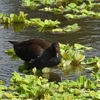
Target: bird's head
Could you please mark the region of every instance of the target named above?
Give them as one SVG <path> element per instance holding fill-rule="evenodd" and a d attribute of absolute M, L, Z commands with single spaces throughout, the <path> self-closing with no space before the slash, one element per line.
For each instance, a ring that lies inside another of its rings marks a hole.
<path fill-rule="evenodd" d="M 57 57 L 59 56 L 60 52 L 59 42 L 53 42 L 52 45 L 52 47 L 54 51 L 55 52 Z"/>

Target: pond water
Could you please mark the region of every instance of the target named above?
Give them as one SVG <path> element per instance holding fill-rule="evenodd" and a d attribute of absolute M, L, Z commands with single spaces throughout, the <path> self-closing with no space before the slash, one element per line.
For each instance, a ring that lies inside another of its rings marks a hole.
<path fill-rule="evenodd" d="M 6 82 L 4 83 L 7 85 L 9 84 L 9 80 L 12 75 L 12 74 L 14 71 L 18 71 L 18 67 L 22 64 L 23 64 L 23 62 L 22 60 L 12 61 L 10 57 L 3 52 L 6 50 L 12 48 L 12 45 L 7 41 L 11 40 L 22 41 L 27 39 L 36 38 L 41 38 L 51 42 L 56 41 L 58 41 L 62 43 L 68 43 L 71 45 L 75 44 L 73 43 L 78 43 L 82 44 L 86 46 L 90 46 L 94 48 L 93 50 L 86 52 L 86 57 L 100 56 L 100 49 L 99 51 L 100 43 L 100 20 L 94 19 L 90 19 L 88 18 L 71 21 L 71 20 L 69 21 L 65 18 L 60 15 L 56 15 L 54 16 L 53 14 L 49 13 L 40 12 L 36 10 L 35 11 L 28 9 L 30 8 L 25 8 L 21 6 L 21 1 L 15 0 L 0 0 L 0 12 L 9 14 L 12 13 L 19 13 L 20 10 L 24 12 L 29 14 L 28 18 L 31 18 L 40 17 L 43 19 L 50 19 L 55 20 L 57 19 L 63 23 L 61 25 L 63 26 L 67 24 L 74 24 L 75 22 L 79 24 L 80 27 L 81 25 L 81 30 L 77 32 L 73 32 L 64 34 L 57 34 L 43 33 L 39 33 L 36 29 L 35 27 L 29 27 L 24 30 L 25 31 L 15 33 L 12 27 L 11 27 L 8 29 L 0 28 L 0 79 L 1 79 Z M 54 80 L 61 81 L 65 80 L 66 79 L 75 79 L 81 75 L 86 74 L 84 75 L 89 76 L 89 72 L 87 71 L 82 70 L 81 68 L 77 69 L 78 71 L 75 70 L 75 67 L 70 74 L 64 75 L 63 74 L 61 70 L 55 69 L 54 68 L 50 70 L 52 71 L 50 74 L 50 81 Z M 0 27 L 2 26 L 1 24 Z"/>

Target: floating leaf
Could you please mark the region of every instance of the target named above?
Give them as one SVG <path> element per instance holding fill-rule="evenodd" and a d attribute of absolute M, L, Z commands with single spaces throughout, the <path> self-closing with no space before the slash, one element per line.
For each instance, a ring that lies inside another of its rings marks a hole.
<path fill-rule="evenodd" d="M 20 59 L 16 54 L 13 48 L 9 49 L 5 51 L 4 52 L 10 56 L 11 56 L 12 60 Z"/>
<path fill-rule="evenodd" d="M 100 70 L 100 62 L 97 62 L 97 66 Z"/>
<path fill-rule="evenodd" d="M 42 69 L 42 73 L 49 73 L 50 71 L 51 70 L 47 67 L 46 67 Z"/>
<path fill-rule="evenodd" d="M 98 90 L 95 94 L 95 98 L 99 100 L 100 98 L 100 90 Z"/>
<path fill-rule="evenodd" d="M 76 44 L 74 44 L 75 49 L 82 49 L 91 50 L 93 48 L 91 47 L 87 47 L 83 45 L 79 44 L 74 43 Z"/>
<path fill-rule="evenodd" d="M 4 84 L 4 81 L 2 80 L 0 80 L 0 84 Z"/>
<path fill-rule="evenodd" d="M 74 8 L 78 6 L 74 3 L 71 3 L 67 5 L 72 8 Z"/>
<path fill-rule="evenodd" d="M 85 59 L 85 55 L 77 53 L 75 53 L 74 56 L 74 60 L 78 61 L 79 62 L 83 61 Z"/>
<path fill-rule="evenodd" d="M 10 93 L 5 92 L 5 96 L 8 98 L 15 98 L 18 97 Z"/>
<path fill-rule="evenodd" d="M 95 95 L 95 92 L 94 91 L 90 91 L 90 95 L 91 95 L 93 99 Z"/>

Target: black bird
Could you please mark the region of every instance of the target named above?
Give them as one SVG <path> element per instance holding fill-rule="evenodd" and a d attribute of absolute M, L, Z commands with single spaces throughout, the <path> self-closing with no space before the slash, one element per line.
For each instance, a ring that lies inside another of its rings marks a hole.
<path fill-rule="evenodd" d="M 53 42 L 50 47 L 46 48 L 42 54 L 43 55 L 38 56 L 36 59 L 32 59 L 29 63 L 30 65 L 30 69 L 34 68 L 35 67 L 40 70 L 45 67 L 52 67 L 58 65 L 61 61 L 61 57 L 59 43 L 57 42 Z"/>
<path fill-rule="evenodd" d="M 41 39 L 29 39 L 31 40 L 27 40 L 22 42 L 12 41 L 8 41 L 13 44 L 14 52 L 15 50 L 16 55 L 26 62 L 28 62 L 32 59 L 34 59 L 41 55 L 45 49 L 51 45 L 52 44 L 46 41 Z"/>

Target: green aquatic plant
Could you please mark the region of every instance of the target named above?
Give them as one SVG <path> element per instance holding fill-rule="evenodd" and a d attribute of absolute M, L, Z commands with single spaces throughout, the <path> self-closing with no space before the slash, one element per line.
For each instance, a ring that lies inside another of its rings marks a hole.
<path fill-rule="evenodd" d="M 87 47 L 83 45 L 79 44 L 74 44 L 74 48 L 73 46 L 69 46 L 67 43 L 67 45 L 63 44 L 60 44 L 60 49 L 61 47 L 60 51 L 61 49 L 62 61 L 59 66 L 61 67 L 61 66 L 65 68 L 66 70 L 67 66 L 72 65 L 73 66 L 77 66 L 81 64 L 81 63 L 85 58 L 85 53 L 84 55 L 85 49 L 88 50 L 93 49 L 91 47 Z"/>
<path fill-rule="evenodd" d="M 69 12 L 69 13 L 65 14 L 64 16 L 69 19 L 77 19 L 87 17 L 96 18 L 100 18 L 100 13 L 99 12 L 95 12 L 92 10 L 95 6 L 99 6 L 100 4 L 98 3 L 94 3 L 90 0 L 88 1 L 89 3 L 88 4 L 84 2 L 80 5 L 74 4 L 76 3 L 71 3 L 67 5 L 65 9 L 67 9 L 64 11 Z M 71 12 L 72 13 L 70 13 L 70 12 Z"/>
<path fill-rule="evenodd" d="M 97 64 L 95 63 L 100 62 L 100 57 L 94 56 L 96 57 L 89 58 L 87 59 L 86 64 Z"/>
<path fill-rule="evenodd" d="M 13 48 L 9 49 L 5 51 L 4 52 L 10 56 L 11 56 L 12 60 L 20 59 L 16 54 Z"/>
<path fill-rule="evenodd" d="M 90 65 L 85 69 L 92 70 L 93 70 L 97 72 L 100 71 L 100 57 L 95 56 L 95 57 L 88 58 L 85 63 L 84 61 L 84 64 Z"/>
<path fill-rule="evenodd" d="M 84 0 L 80 1 L 76 0 L 71 1 L 59 0 L 50 0 L 52 1 L 46 0 L 41 1 L 39 0 L 23 0 L 23 5 L 29 7 L 27 6 L 32 6 L 34 8 L 33 6 L 39 6 L 44 5 L 45 7 L 41 9 L 38 10 L 53 12 L 56 14 L 61 14 L 68 19 L 77 19 L 87 17 L 98 18 L 98 19 L 100 18 L 100 14 L 99 12 L 95 12 L 93 11 L 94 9 L 99 7 L 100 5 L 100 3 L 96 3 L 91 0 L 89 0 L 84 2 Z M 77 23 L 73 24 L 74 25 L 69 25 L 62 27 L 60 27 L 61 22 L 57 20 L 53 21 L 54 20 L 48 19 L 43 20 L 40 18 L 30 18 L 29 20 L 25 17 L 27 17 L 27 13 L 26 15 L 23 11 L 20 11 L 19 14 L 14 14 L 12 13 L 9 15 L 1 13 L 0 14 L 0 23 L 3 23 L 5 28 L 7 28 L 7 29 L 11 26 L 13 26 L 13 28 L 15 32 L 22 31 L 27 27 L 30 26 L 36 26 L 37 30 L 40 32 L 47 32 L 45 31 L 55 33 L 57 32 L 60 33 L 65 33 L 69 32 L 78 31 L 80 28 Z"/>
<path fill-rule="evenodd" d="M 74 32 L 79 30 L 80 28 L 76 22 L 75 24 L 66 26 L 67 27 L 60 28 L 58 28 L 52 29 L 53 34 L 54 33 L 61 33 L 72 32 L 73 31 Z"/>
<path fill-rule="evenodd" d="M 9 24 L 14 23 L 25 23 L 27 14 L 23 14 L 25 13 L 21 11 L 20 10 L 19 15 L 14 14 L 10 14 L 10 16 L 6 15 L 8 14 L 3 14 L 1 13 L 0 17 L 1 15 L 0 19 L 0 22 L 3 23 Z"/>
<path fill-rule="evenodd" d="M 22 0 L 22 6 L 24 6 L 29 7 L 34 10 L 35 9 L 39 6 L 40 6 L 40 0 Z"/>
<path fill-rule="evenodd" d="M 27 24 L 26 26 L 26 20 L 27 22 L 26 18 L 27 14 L 23 14 L 25 13 L 21 11 L 20 10 L 19 15 L 15 14 L 10 14 L 10 16 L 9 16 L 6 14 L 1 13 L 0 16 L 0 23 L 4 24 L 4 28 L 8 28 L 7 29 L 11 26 L 12 26 L 15 32 L 22 31 L 26 28 Z"/>
<path fill-rule="evenodd" d="M 56 26 L 57 28 L 60 23 L 58 20 L 53 21 L 48 19 L 49 20 L 45 19 L 43 22 L 40 18 L 32 18 L 28 20 L 26 18 L 27 14 L 23 14 L 25 13 L 21 11 L 20 10 L 19 15 L 14 14 L 10 14 L 10 17 L 6 16 L 8 15 L 1 14 L 0 22 L 5 24 L 5 26 L 4 27 L 8 29 L 10 26 L 11 25 L 12 25 L 15 32 L 22 31 L 27 27 L 25 26 L 36 26 L 38 30 L 38 31 L 42 31 L 51 30 L 52 32 L 52 29 L 56 28 Z"/>
<path fill-rule="evenodd" d="M 10 19 L 11 23 L 25 23 L 27 14 L 23 14 L 25 13 L 21 11 L 20 10 L 19 15 L 14 14 L 10 14 Z"/>
<path fill-rule="evenodd" d="M 91 80 L 85 76 L 80 76 L 76 81 L 70 80 L 66 80 L 57 84 L 53 82 L 48 82 L 48 80 L 44 78 L 36 76 L 37 75 L 25 75 L 21 76 L 19 73 L 15 72 L 14 71 L 13 75 L 10 80 L 11 83 L 9 87 L 2 85 L 0 88 L 2 91 L 0 91 L 0 99 L 2 100 L 6 99 L 15 100 L 29 99 L 30 100 L 36 99 L 43 100 L 67 100 L 87 100 L 85 99 L 94 100 L 92 99 L 97 100 L 100 98 L 99 96 L 100 92 L 98 88 L 100 87 L 98 79 L 99 81 L 100 79 L 100 72 L 98 73 L 93 73 L 93 75 L 91 77 L 95 80 Z"/>
<path fill-rule="evenodd" d="M 54 21 L 45 19 L 43 22 L 40 18 L 33 18 L 35 19 L 30 19 L 30 21 L 29 25 L 33 26 L 33 25 L 37 26 L 38 31 L 42 31 L 51 30 L 55 28 L 55 27 L 59 27 L 57 26 L 61 23 L 60 22 L 56 20 Z"/>
<path fill-rule="evenodd" d="M 99 12 L 95 12 L 94 9 L 98 9 L 100 5 L 100 3 L 97 3 L 93 0 L 86 0 L 88 1 L 82 0 L 81 1 L 75 0 L 70 0 L 72 1 L 66 0 L 50 0 L 52 1 L 48 0 L 44 0 L 40 2 L 40 0 L 38 3 L 40 7 L 43 3 L 44 7 L 43 9 L 43 6 L 40 10 L 39 8 L 39 11 L 52 12 L 55 14 L 64 14 L 64 16 L 68 19 L 77 19 L 87 17 L 96 18 L 100 18 L 100 14 Z M 23 2 L 25 1 L 26 3 L 26 7 L 28 2 L 29 5 L 29 1 L 27 0 L 23 0 Z M 34 0 L 33 3 L 34 5 Z"/>

